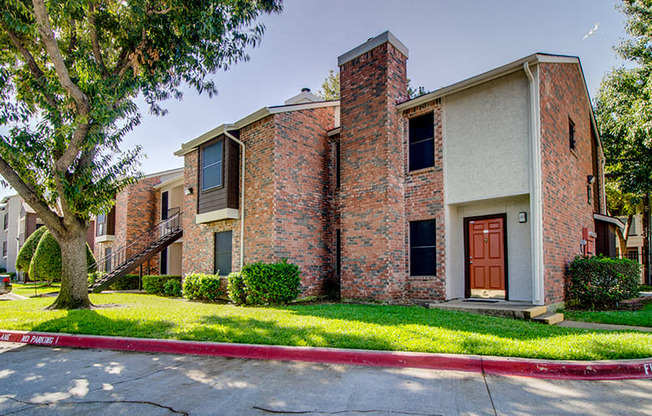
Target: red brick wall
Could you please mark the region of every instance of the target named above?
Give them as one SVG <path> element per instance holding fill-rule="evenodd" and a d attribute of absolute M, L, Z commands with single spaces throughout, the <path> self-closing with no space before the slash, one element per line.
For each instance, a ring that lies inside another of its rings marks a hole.
<path fill-rule="evenodd" d="M 590 104 L 586 97 L 583 78 L 578 66 L 574 64 L 562 64 L 542 63 L 540 67 L 540 91 L 542 174 L 544 270 L 545 304 L 563 302 L 565 268 L 574 257 L 579 254 L 583 226 L 594 232 L 593 207 L 587 200 L 587 176 L 594 174 L 594 163 L 592 159 L 592 142 Z M 569 126 L 568 117 L 575 123 L 575 151 L 570 150 L 568 136 Z M 599 197 L 597 179 L 594 188 L 594 199 Z"/>
<path fill-rule="evenodd" d="M 127 251 L 127 255 L 132 255 L 145 247 L 145 243 L 138 243 L 138 237 L 158 222 L 158 211 L 160 204 L 158 200 L 158 191 L 152 188 L 161 182 L 160 177 L 150 177 L 142 180 L 125 188 L 116 196 L 115 213 L 115 240 L 111 242 L 96 243 L 96 250 L 95 254 L 98 259 L 104 256 L 106 247 L 112 247 L 113 254 L 122 248 L 136 241 Z M 143 266 L 144 274 L 158 274 L 158 256 L 156 256 Z M 137 272 L 137 268 L 130 272 Z"/>
<path fill-rule="evenodd" d="M 299 265 L 302 275 L 302 296 L 321 294 L 324 280 L 332 276 L 332 248 L 330 244 L 332 233 L 329 218 L 329 192 L 328 168 L 330 161 L 326 131 L 332 127 L 334 110 L 329 108 L 295 111 L 267 117 L 243 128 L 240 132 L 240 139 L 246 144 L 245 211 L 245 263 L 260 261 L 271 262 L 285 258 Z M 214 265 L 214 232 L 233 230 L 233 270 L 239 270 L 240 238 L 240 220 L 226 220 L 203 224 L 195 224 L 197 209 L 196 192 L 184 198 L 184 228 L 183 273 L 201 272 L 212 273 Z M 184 186 L 197 190 L 198 151 L 185 155 Z"/>
<path fill-rule="evenodd" d="M 195 273 L 213 273 L 214 265 L 214 239 L 213 234 L 207 225 L 195 223 L 197 212 L 198 176 L 198 150 L 196 149 L 184 156 L 184 189 L 192 188 L 193 192 L 189 195 L 185 195 L 183 207 L 183 242 L 182 271 L 184 275 Z M 228 223 L 235 222 L 231 219 Z"/>
<path fill-rule="evenodd" d="M 301 272 L 302 296 L 322 295 L 324 286 L 329 279 L 333 279 L 334 262 L 333 239 L 333 219 L 331 201 L 331 159 L 329 141 L 326 132 L 334 126 L 334 107 L 326 107 L 278 114 L 274 118 L 276 124 L 274 170 L 275 176 L 274 209 L 274 259 L 288 258 L 290 262 L 298 264 Z M 259 245 L 256 240 L 249 244 Z"/>
<path fill-rule="evenodd" d="M 440 104 L 433 101 L 411 109 L 404 114 L 405 118 L 403 123 L 404 137 L 403 141 L 405 178 L 406 230 L 406 259 L 404 268 L 408 278 L 407 292 L 410 299 L 422 301 L 427 300 L 444 300 L 446 295 L 445 290 L 446 271 L 445 256 L 445 214 L 443 198 L 443 143 L 442 120 L 442 108 Z M 434 219 L 436 220 L 437 269 L 436 276 L 409 276 L 409 222 Z M 434 138 L 435 166 L 430 168 L 409 172 L 408 156 L 409 152 L 408 127 L 408 119 L 428 113 L 433 111 L 434 117 Z"/>
<path fill-rule="evenodd" d="M 342 182 L 340 190 L 341 208 L 342 255 L 341 292 L 343 298 L 368 299 L 383 301 L 399 301 L 405 298 L 406 292 L 405 262 L 406 256 L 406 232 L 404 194 L 404 161 L 400 118 L 395 106 L 396 99 L 407 95 L 406 58 L 388 42 L 340 66 L 341 118 L 341 160 Z"/>
<path fill-rule="evenodd" d="M 240 132 L 240 140 L 246 144 L 245 203 L 245 263 L 260 261 L 270 261 L 274 260 L 273 219 L 274 176 L 274 143 L 275 125 L 272 115 L 243 128 Z M 239 270 L 240 254 L 240 220 L 225 220 L 202 224 L 195 224 L 197 212 L 198 164 L 198 149 L 185 155 L 184 170 L 184 188 L 193 188 L 194 193 L 184 197 L 184 240 L 182 269 L 184 275 L 191 273 L 214 273 L 214 233 L 231 230 L 233 234 L 232 254 L 232 270 Z"/>

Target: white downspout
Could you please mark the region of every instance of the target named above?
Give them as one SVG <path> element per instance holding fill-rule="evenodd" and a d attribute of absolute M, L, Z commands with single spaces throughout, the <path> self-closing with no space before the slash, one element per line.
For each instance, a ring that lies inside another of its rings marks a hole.
<path fill-rule="evenodd" d="M 524 62 L 523 68 L 529 82 L 530 96 L 530 156 L 531 160 L 530 167 L 530 200 L 531 222 L 532 244 L 532 270 L 533 276 L 532 281 L 533 299 L 533 303 L 537 305 L 543 305 L 545 302 L 543 296 L 544 291 L 543 266 L 543 250 L 542 243 L 543 239 L 542 220 L 541 164 L 541 146 L 539 133 L 538 102 L 537 86 L 533 75 L 529 67 L 529 62 Z"/>
<path fill-rule="evenodd" d="M 225 129 L 224 134 L 232 140 L 239 144 L 242 150 L 241 180 L 241 201 L 240 234 L 240 259 L 239 264 L 240 270 L 241 272 L 243 268 L 244 254 L 244 245 L 245 240 L 244 236 L 245 224 L 245 172 L 246 162 L 245 151 L 246 149 L 245 144 L 230 133 Z"/>

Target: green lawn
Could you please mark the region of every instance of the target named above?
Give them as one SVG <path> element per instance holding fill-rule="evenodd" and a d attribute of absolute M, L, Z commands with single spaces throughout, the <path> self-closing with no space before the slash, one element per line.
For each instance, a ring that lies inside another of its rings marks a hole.
<path fill-rule="evenodd" d="M 22 284 L 12 283 L 12 293 L 27 297 L 31 297 L 37 295 L 42 295 L 46 293 L 58 292 L 60 288 L 60 283 L 54 283 L 50 286 L 42 283 L 35 283 Z"/>
<path fill-rule="evenodd" d="M 652 303 L 648 303 L 643 309 L 636 311 L 581 311 L 565 310 L 564 313 L 566 319 L 579 321 L 603 323 L 609 324 L 630 325 L 637 326 L 652 327 Z"/>
<path fill-rule="evenodd" d="M 99 294 L 90 296 L 95 305 L 112 304 L 117 306 L 85 311 L 48 311 L 43 309 L 52 302 L 53 298 L 38 298 L 0 303 L 0 328 L 5 329 L 120 336 L 243 343 L 432 352 L 581 360 L 635 358 L 652 357 L 652 334 L 639 332 L 608 332 L 546 326 L 536 323 L 414 307 L 335 304 L 276 307 L 238 307 L 231 305 L 204 304 L 141 294 Z"/>

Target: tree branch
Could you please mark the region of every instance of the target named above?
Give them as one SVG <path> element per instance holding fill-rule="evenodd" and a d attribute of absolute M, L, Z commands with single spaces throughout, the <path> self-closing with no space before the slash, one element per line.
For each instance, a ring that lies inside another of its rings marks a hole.
<path fill-rule="evenodd" d="M 0 173 L 5 179 L 20 195 L 40 217 L 51 232 L 61 235 L 65 233 L 65 228 L 60 217 L 51 210 L 49 206 L 42 201 L 38 195 L 34 192 L 30 186 L 26 184 L 4 159 L 0 157 Z"/>
<path fill-rule="evenodd" d="M 142 51 L 145 47 L 147 42 L 146 31 L 143 29 L 141 32 L 141 40 L 136 48 L 132 51 L 127 51 L 123 50 L 121 53 L 113 73 L 119 77 L 123 77 L 130 66 L 133 70 L 136 74 L 139 68 L 135 62 L 137 58 L 137 53 Z"/>
<path fill-rule="evenodd" d="M 77 128 L 74 133 L 72 139 L 64 153 L 55 163 L 56 170 L 63 173 L 69 168 L 78 155 L 81 145 L 87 134 L 90 127 L 88 116 L 90 113 L 90 106 L 88 98 L 71 79 L 55 38 L 54 33 L 51 27 L 48 13 L 43 0 L 33 0 L 34 10 L 39 32 L 43 43 L 51 59 L 60 83 L 76 103 L 78 115 L 85 119 Z"/>
<path fill-rule="evenodd" d="M 90 33 L 90 37 L 92 46 L 93 53 L 97 62 L 100 67 L 103 79 L 109 78 L 109 74 L 104 62 L 100 49 L 97 32 L 96 20 L 95 13 L 95 4 L 90 2 L 89 9 L 88 20 Z"/>
<path fill-rule="evenodd" d="M 32 75 L 45 87 L 45 82 L 47 82 L 45 75 L 38 65 L 30 51 L 26 48 L 14 32 L 3 24 L 4 29 L 12 43 L 23 57 Z M 47 102 L 52 107 L 57 107 L 57 101 L 53 96 L 45 92 L 45 88 L 40 90 Z"/>

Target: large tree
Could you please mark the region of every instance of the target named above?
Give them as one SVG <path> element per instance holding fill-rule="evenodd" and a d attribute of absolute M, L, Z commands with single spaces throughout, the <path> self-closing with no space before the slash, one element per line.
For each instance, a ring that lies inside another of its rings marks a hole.
<path fill-rule="evenodd" d="M 606 174 L 617 186 L 618 193 L 629 199 L 640 200 L 639 209 L 649 209 L 652 186 L 652 0 L 623 0 L 620 7 L 626 16 L 626 31 L 628 35 L 615 49 L 619 56 L 631 62 L 632 66 L 616 68 L 604 77 L 596 98 L 595 113 L 600 132 L 606 159 Z M 644 260 L 645 274 L 649 276 L 648 245 L 644 238 Z M 649 234 L 648 214 L 643 214 L 643 229 Z"/>
<path fill-rule="evenodd" d="M 140 149 L 121 152 L 119 146 L 123 137 L 141 121 L 136 99 L 141 96 L 154 114 L 165 114 L 159 102 L 172 97 L 181 99 L 184 85 L 212 95 L 217 91 L 209 75 L 248 58 L 245 48 L 258 44 L 265 28 L 256 20 L 261 14 L 281 11 L 281 0 L 71 0 L 62 2 L 38 0 L 1 0 L 0 35 L 0 127 L 0 173 L 6 180 L 36 212 L 61 246 L 62 266 L 61 292 L 51 308 L 89 308 L 85 238 L 91 215 L 108 211 L 117 192 L 134 181 Z"/>
<path fill-rule="evenodd" d="M 616 68 L 604 78 L 597 95 L 595 110 L 597 122 L 599 126 L 607 163 L 607 174 L 618 182 L 623 192 L 639 195 L 644 195 L 652 191 L 652 2 L 648 0 L 624 0 L 621 7 L 627 17 L 626 28 L 629 37 L 621 42 L 615 49 L 621 57 L 632 62 L 633 66 Z"/>

